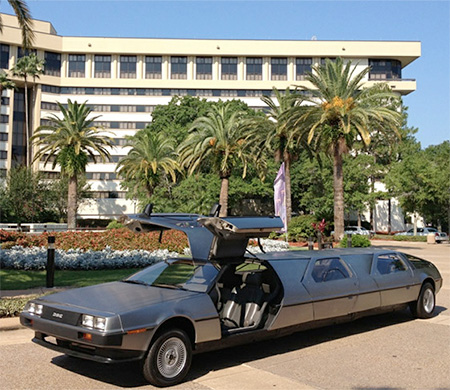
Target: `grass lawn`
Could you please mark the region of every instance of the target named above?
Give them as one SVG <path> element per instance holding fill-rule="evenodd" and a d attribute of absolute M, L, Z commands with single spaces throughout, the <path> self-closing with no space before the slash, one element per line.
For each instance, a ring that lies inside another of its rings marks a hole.
<path fill-rule="evenodd" d="M 55 271 L 55 275 L 54 282 L 55 286 L 69 286 L 82 287 L 107 282 L 120 280 L 138 271 L 140 269 L 120 269 L 116 270 L 101 270 L 79 271 L 60 270 Z M 46 271 L 34 271 L 12 270 L 6 270 L 0 270 L 0 290 L 19 290 L 46 286 Z"/>

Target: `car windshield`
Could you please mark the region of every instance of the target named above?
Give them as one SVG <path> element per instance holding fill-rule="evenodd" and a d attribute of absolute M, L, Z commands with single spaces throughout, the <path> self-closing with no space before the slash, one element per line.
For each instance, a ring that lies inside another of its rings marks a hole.
<path fill-rule="evenodd" d="M 188 259 L 175 259 L 157 263 L 123 280 L 123 282 L 147 285 L 167 288 L 182 289 L 199 292 L 206 292 L 218 273 L 218 269 L 208 262 L 201 262 Z"/>

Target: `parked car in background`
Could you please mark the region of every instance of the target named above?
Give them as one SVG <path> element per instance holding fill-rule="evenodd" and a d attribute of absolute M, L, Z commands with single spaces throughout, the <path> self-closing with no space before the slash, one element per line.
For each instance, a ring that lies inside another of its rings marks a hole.
<path fill-rule="evenodd" d="M 386 249 L 361 248 L 312 251 L 291 251 L 257 254 L 248 249 L 249 239 L 267 237 L 271 232 L 280 230 L 284 225 L 279 217 L 207 217 L 191 214 L 147 214 L 134 215 L 129 227 L 136 232 L 178 230 L 187 234 L 191 252 L 191 258 L 174 258 L 154 264 L 121 281 L 66 291 L 30 300 L 21 315 L 21 324 L 35 331 L 34 343 L 67 355 L 103 363 L 140 361 L 144 377 L 155 386 L 170 386 L 182 382 L 189 370 L 193 354 L 285 335 L 301 330 L 347 321 L 371 314 L 409 307 L 413 315 L 420 318 L 432 318 L 435 310 L 435 294 L 442 288 L 442 278 L 437 268 L 430 262 L 404 253 Z"/>
<path fill-rule="evenodd" d="M 346 226 L 344 232 L 345 235 L 350 234 L 357 234 L 365 236 L 368 236 L 369 238 L 373 237 L 374 233 L 373 231 L 370 231 L 363 227 L 353 226 Z M 334 234 L 334 230 L 330 233 L 333 235 Z"/>
<path fill-rule="evenodd" d="M 431 233 L 435 235 L 435 238 L 436 242 L 440 243 L 445 241 L 449 241 L 449 238 L 446 232 L 439 232 L 436 228 L 430 227 L 420 227 L 422 228 L 417 228 L 417 236 L 426 236 Z M 396 233 L 395 235 L 398 236 L 413 236 L 414 234 L 414 229 L 412 228 L 407 231 L 403 232 Z"/>
<path fill-rule="evenodd" d="M 353 226 L 346 226 L 344 232 L 346 234 L 357 234 L 371 237 L 375 234 L 374 233 L 373 231 L 370 231 L 363 227 Z"/>

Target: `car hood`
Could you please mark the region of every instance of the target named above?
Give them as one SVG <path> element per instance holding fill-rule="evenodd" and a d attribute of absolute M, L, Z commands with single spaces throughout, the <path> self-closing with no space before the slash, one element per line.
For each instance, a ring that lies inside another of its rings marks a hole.
<path fill-rule="evenodd" d="M 55 304 L 61 307 L 71 307 L 77 311 L 92 311 L 116 314 L 120 314 L 138 309 L 139 308 L 166 302 L 188 298 L 199 293 L 182 290 L 157 287 L 125 283 L 126 282 L 112 282 L 103 284 L 81 288 L 69 290 L 40 298 L 43 303 Z"/>

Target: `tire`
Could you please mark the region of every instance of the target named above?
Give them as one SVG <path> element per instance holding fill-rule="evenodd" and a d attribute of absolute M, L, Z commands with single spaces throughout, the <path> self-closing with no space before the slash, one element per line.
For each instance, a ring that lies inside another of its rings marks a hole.
<path fill-rule="evenodd" d="M 177 329 L 170 329 L 160 334 L 152 344 L 148 354 L 143 364 L 143 375 L 145 379 L 153 385 L 160 387 L 172 386 L 179 383 L 184 379 L 188 372 L 191 364 L 192 356 L 192 347 L 190 339 L 184 331 Z"/>
<path fill-rule="evenodd" d="M 422 287 L 417 301 L 411 303 L 411 310 L 414 316 L 418 318 L 427 319 L 433 317 L 434 313 L 435 305 L 435 292 L 434 288 L 431 283 L 426 282 Z"/>

